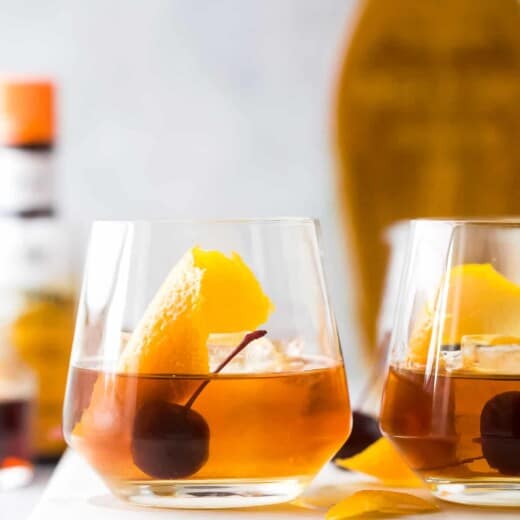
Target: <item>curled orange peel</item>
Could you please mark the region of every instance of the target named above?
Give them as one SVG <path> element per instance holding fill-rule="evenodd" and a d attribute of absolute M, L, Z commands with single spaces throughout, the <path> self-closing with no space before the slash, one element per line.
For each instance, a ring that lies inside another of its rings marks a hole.
<path fill-rule="evenodd" d="M 424 487 L 423 483 L 407 465 L 400 454 L 387 438 L 382 437 L 359 453 L 347 459 L 338 459 L 334 462 L 341 467 L 377 478 L 386 485 L 398 487 Z"/>
<path fill-rule="evenodd" d="M 326 514 L 326 520 L 340 520 L 362 516 L 370 515 L 372 518 L 375 514 L 386 515 L 397 515 L 414 514 L 439 511 L 439 507 L 432 501 L 423 499 L 414 495 L 406 493 L 392 491 L 374 490 L 362 490 L 356 492 L 332 507 Z"/>
<path fill-rule="evenodd" d="M 424 313 L 411 335 L 409 346 L 409 357 L 412 362 L 421 365 L 426 363 L 429 350 L 437 345 L 431 345 L 434 332 L 438 335 L 438 342 L 444 345 L 460 344 L 464 336 L 475 335 L 496 335 L 520 337 L 520 287 L 495 270 L 491 264 L 462 264 L 452 268 L 446 281 L 440 284 L 436 300 Z"/>

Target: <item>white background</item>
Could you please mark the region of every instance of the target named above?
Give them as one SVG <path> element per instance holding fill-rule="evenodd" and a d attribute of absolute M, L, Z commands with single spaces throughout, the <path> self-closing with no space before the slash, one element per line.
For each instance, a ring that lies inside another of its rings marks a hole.
<path fill-rule="evenodd" d="M 348 248 L 339 224 L 330 128 L 334 80 L 355 0 L 59 0 L 33 1 L 0 0 L 0 71 L 53 75 L 60 83 L 60 201 L 65 214 L 73 219 L 114 218 L 150 218 L 299 215 L 318 216 L 322 223 L 327 276 L 340 328 L 351 384 L 360 378 L 357 338 L 348 268 Z"/>

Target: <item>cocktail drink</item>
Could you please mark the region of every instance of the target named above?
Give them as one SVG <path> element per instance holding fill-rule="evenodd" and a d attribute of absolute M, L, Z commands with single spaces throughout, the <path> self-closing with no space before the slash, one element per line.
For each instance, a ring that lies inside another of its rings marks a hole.
<path fill-rule="evenodd" d="M 382 429 L 404 456 L 409 465 L 421 476 L 439 498 L 468 504 L 520 506 L 520 292 L 518 262 L 520 239 L 520 221 L 416 221 L 413 226 L 392 343 L 390 363 L 383 400 L 381 419 Z"/>
<path fill-rule="evenodd" d="M 383 416 L 383 427 L 406 457 L 409 464 L 431 483 L 454 479 L 477 483 L 483 480 L 491 484 L 495 481 L 517 483 L 520 473 L 519 430 L 520 410 L 519 377 L 514 375 L 492 375 L 488 376 L 470 371 L 462 371 L 449 375 L 440 373 L 436 382 L 436 390 L 424 386 L 424 372 L 391 368 L 387 384 L 385 412 Z M 437 435 L 432 425 L 436 422 L 433 416 L 442 417 L 444 424 Z"/>
<path fill-rule="evenodd" d="M 127 401 L 113 400 L 113 416 L 122 418 L 122 422 L 104 436 L 90 430 L 72 427 L 70 442 L 108 479 L 117 483 L 150 481 L 156 478 L 233 479 L 276 479 L 288 477 L 307 480 L 313 477 L 338 446 L 338 439 L 345 437 L 348 422 L 344 372 L 341 366 L 328 366 L 323 363 L 301 360 L 302 364 L 308 364 L 302 373 L 291 371 L 272 374 L 234 374 L 209 376 L 210 383 L 189 410 L 199 415 L 193 415 L 193 432 L 191 425 L 185 428 L 186 439 L 177 439 L 181 453 L 171 450 L 171 438 L 179 434 L 169 426 L 175 426 L 175 414 L 183 411 L 172 405 L 185 406 L 188 389 L 195 390 L 204 380 L 199 376 L 183 376 L 179 377 L 113 374 L 85 368 L 73 368 L 70 385 L 75 399 L 67 413 L 73 418 L 82 416 L 96 382 L 106 389 L 117 389 L 130 397 Z M 198 448 L 200 443 L 200 456 L 190 459 L 189 452 Z M 174 424 L 168 425 L 168 417 Z"/>
<path fill-rule="evenodd" d="M 70 371 L 64 417 L 67 441 L 92 465 L 117 495 L 139 504 L 170 507 L 223 507 L 267 504 L 289 500 L 298 495 L 341 445 L 350 432 L 350 410 L 344 369 L 325 290 L 317 250 L 315 225 L 312 221 L 291 219 L 284 221 L 243 221 L 211 223 L 98 223 L 93 228 Z M 100 273 L 99 253 L 108 246 L 114 249 L 105 270 Z M 219 249 L 202 249 L 196 243 L 222 244 Z M 293 246 L 299 264 L 288 269 Z M 141 248 L 146 243 L 146 257 Z"/>

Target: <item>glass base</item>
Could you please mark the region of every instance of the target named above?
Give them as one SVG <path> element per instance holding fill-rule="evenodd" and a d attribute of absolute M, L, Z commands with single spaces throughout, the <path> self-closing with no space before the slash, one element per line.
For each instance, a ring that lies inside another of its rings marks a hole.
<path fill-rule="evenodd" d="M 128 481 L 108 484 L 117 496 L 136 505 L 163 508 L 194 508 L 201 509 L 234 508 L 271 505 L 290 501 L 300 495 L 311 480 L 304 478 L 289 478 L 274 480 L 248 479 L 173 481 Z"/>
<path fill-rule="evenodd" d="M 520 480 L 516 483 L 509 481 L 459 481 L 454 482 L 440 481 L 434 481 L 432 478 L 428 483 L 434 496 L 443 500 L 460 504 L 482 506 L 516 507 L 520 507 Z"/>

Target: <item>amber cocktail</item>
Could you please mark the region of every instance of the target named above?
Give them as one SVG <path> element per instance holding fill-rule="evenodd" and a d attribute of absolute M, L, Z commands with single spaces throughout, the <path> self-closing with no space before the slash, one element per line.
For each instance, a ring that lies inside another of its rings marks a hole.
<path fill-rule="evenodd" d="M 71 375 L 71 392 L 75 396 L 65 414 L 73 421 L 65 427 L 71 431 L 70 443 L 115 487 L 123 493 L 133 494 L 139 486 L 155 481 L 154 491 L 168 490 L 173 480 L 190 479 L 195 487 L 198 482 L 235 479 L 242 483 L 248 480 L 260 491 L 278 480 L 289 493 L 298 493 L 332 456 L 348 433 L 349 413 L 344 371 L 341 365 L 327 366 L 326 361 L 309 361 L 307 370 L 269 374 L 215 375 L 191 408 L 204 419 L 206 426 L 184 431 L 185 438 L 169 429 L 170 403 L 185 405 L 187 392 L 192 391 L 204 380 L 200 377 L 136 376 L 105 373 L 86 368 L 73 368 Z M 81 427 L 75 428 L 90 400 L 95 384 L 101 384 L 105 391 L 114 396 L 109 404 L 111 417 L 100 419 L 109 423 L 83 433 Z M 190 461 L 190 453 L 199 449 L 202 455 Z M 182 446 L 180 454 L 176 453 L 175 445 Z"/>
<path fill-rule="evenodd" d="M 351 418 L 345 373 L 315 251 L 315 229 L 312 220 L 200 224 L 191 227 L 209 229 L 189 240 L 202 243 L 223 231 L 227 238 L 237 230 L 240 240 L 229 246 L 248 253 L 242 239 L 258 248 L 264 240 L 265 253 L 245 262 L 240 254 L 191 247 L 183 254 L 166 256 L 180 258 L 173 268 L 170 260 L 160 269 L 150 266 L 150 277 L 157 276 L 150 290 L 137 288 L 143 301 L 126 305 L 136 313 L 129 326 L 107 316 L 123 316 L 126 310 L 116 285 L 123 286 L 126 294 L 134 292 L 132 275 L 121 284 L 121 263 L 128 262 L 126 274 L 132 273 L 131 248 L 126 239 L 129 228 L 134 235 L 157 233 L 156 225 L 121 224 L 94 228 L 89 260 L 96 244 L 120 243 L 120 251 L 129 248 L 115 264 L 116 286 L 108 296 L 104 287 L 89 288 L 99 264 L 87 272 L 69 377 L 64 419 L 67 442 L 98 472 L 116 495 L 138 504 L 168 507 L 234 507 L 284 502 L 297 496 L 344 442 L 350 432 Z M 100 320 L 87 311 L 94 290 L 104 291 L 110 300 Z M 290 242 L 298 253 L 298 265 L 281 277 L 284 266 L 278 255 Z M 161 223 L 159 228 L 174 239 L 183 225 Z M 159 232 L 157 246 L 160 250 L 170 241 Z"/>
<path fill-rule="evenodd" d="M 491 487 L 494 483 L 518 485 L 520 476 L 520 377 L 516 375 L 506 375 L 484 376 L 465 372 L 449 375 L 439 375 L 436 379 L 434 392 L 433 383 L 424 385 L 424 373 L 407 370 L 391 369 L 386 386 L 385 405 L 382 417 L 382 428 L 391 438 L 412 468 L 420 474 L 429 484 L 441 486 L 448 481 L 453 483 L 459 481 L 467 486 L 474 482 L 480 485 L 486 481 Z"/>
<path fill-rule="evenodd" d="M 520 290 L 517 252 L 520 236 L 520 221 L 417 221 L 412 226 L 411 239 L 391 347 L 390 362 L 381 411 L 381 428 L 403 455 L 407 462 L 439 498 L 466 504 L 512 506 L 520 506 Z"/>

